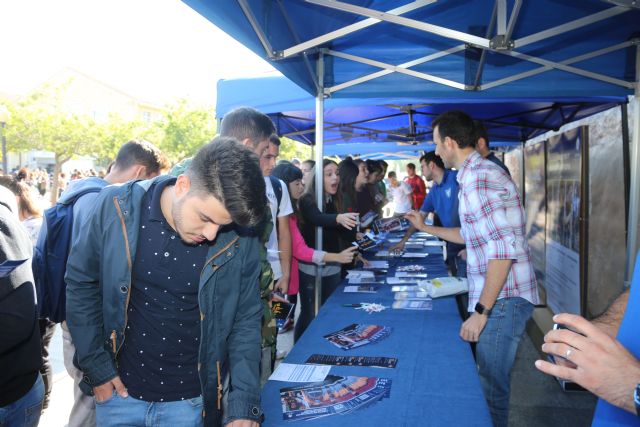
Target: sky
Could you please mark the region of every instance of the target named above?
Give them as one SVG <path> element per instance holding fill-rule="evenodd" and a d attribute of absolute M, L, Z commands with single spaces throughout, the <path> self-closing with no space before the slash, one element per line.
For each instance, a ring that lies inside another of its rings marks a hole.
<path fill-rule="evenodd" d="M 61 69 L 68 67 L 80 71 L 138 98 L 142 101 L 163 105 L 179 98 L 185 98 L 196 104 L 215 105 L 215 83 L 222 78 L 254 77 L 276 73 L 273 67 L 223 32 L 179 0 L 0 0 L 0 92 L 19 95 L 28 93 Z"/>

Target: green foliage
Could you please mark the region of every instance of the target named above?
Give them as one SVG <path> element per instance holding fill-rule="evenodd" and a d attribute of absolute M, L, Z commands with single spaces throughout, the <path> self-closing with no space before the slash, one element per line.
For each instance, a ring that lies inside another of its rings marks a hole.
<path fill-rule="evenodd" d="M 164 119 L 156 125 L 163 135 L 158 145 L 168 158 L 174 163 L 187 157 L 195 155 L 199 148 L 213 139 L 216 133 L 216 128 L 215 115 L 213 111 L 208 109 L 196 108 L 190 107 L 186 100 L 182 100 L 173 105 L 168 107 L 164 115 Z"/>
<path fill-rule="evenodd" d="M 284 136 L 281 140 L 280 154 L 278 160 L 286 160 L 290 161 L 294 158 L 298 158 L 301 162 L 302 161 L 313 158 L 312 147 L 290 139 L 285 137 Z"/>

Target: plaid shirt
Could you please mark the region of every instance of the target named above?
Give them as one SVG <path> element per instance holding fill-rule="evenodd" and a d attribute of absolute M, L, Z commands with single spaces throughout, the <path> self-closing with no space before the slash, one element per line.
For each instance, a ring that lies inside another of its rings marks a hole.
<path fill-rule="evenodd" d="M 518 191 L 511 177 L 495 164 L 482 158 L 475 150 L 464 162 L 458 174 L 457 179 L 460 185 L 459 198 L 459 213 L 461 224 L 461 234 L 465 240 L 467 251 L 467 274 L 469 285 L 469 311 L 472 312 L 482 293 L 489 262 L 493 259 L 512 259 L 513 263 L 504 286 L 499 294 L 498 299 L 510 297 L 521 297 L 534 304 L 538 303 L 537 284 L 525 232 L 525 217 Z"/>

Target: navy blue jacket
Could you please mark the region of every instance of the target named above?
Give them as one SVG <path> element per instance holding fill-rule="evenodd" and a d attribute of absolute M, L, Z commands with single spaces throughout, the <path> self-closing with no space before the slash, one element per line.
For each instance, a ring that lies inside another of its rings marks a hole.
<path fill-rule="evenodd" d="M 172 179 L 166 175 L 148 181 L 130 182 L 121 186 L 110 186 L 103 189 L 96 201 L 96 206 L 85 224 L 84 236 L 75 240 L 69 256 L 66 275 L 67 289 L 67 321 L 76 349 L 76 362 L 85 375 L 81 388 L 86 392 L 117 377 L 116 357 L 126 337 L 127 310 L 132 282 L 132 268 L 136 251 L 143 197 L 153 181 Z M 209 251 L 207 261 L 201 273 L 198 298 L 201 315 L 201 335 L 199 355 L 199 374 L 204 404 L 205 426 L 216 426 L 238 419 L 261 420 L 259 375 L 262 307 L 258 288 L 259 262 L 259 243 L 256 237 L 240 236 L 231 225 L 221 229 Z M 228 371 L 230 383 L 228 401 L 223 414 L 217 388 L 222 380 L 218 375 L 218 362 L 224 371 Z"/>

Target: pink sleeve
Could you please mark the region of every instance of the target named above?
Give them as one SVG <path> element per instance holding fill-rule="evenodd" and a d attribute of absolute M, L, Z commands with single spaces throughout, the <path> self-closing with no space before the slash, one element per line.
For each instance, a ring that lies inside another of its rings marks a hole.
<path fill-rule="evenodd" d="M 298 228 L 296 220 L 293 215 L 289 215 L 290 230 L 292 245 L 292 254 L 297 260 L 310 263 L 313 262 L 314 249 L 308 247 L 303 238 Z"/>

